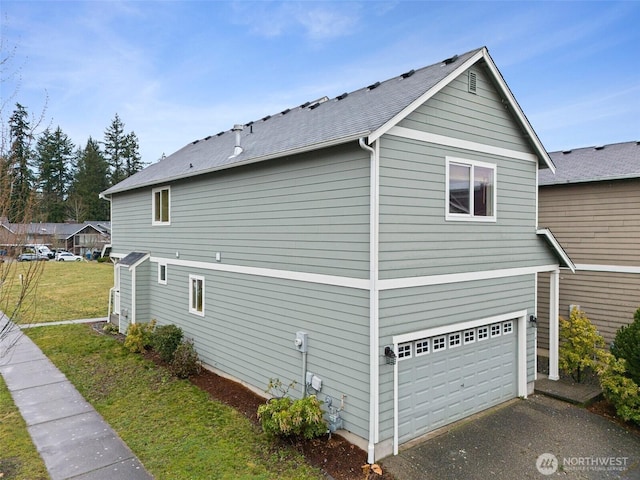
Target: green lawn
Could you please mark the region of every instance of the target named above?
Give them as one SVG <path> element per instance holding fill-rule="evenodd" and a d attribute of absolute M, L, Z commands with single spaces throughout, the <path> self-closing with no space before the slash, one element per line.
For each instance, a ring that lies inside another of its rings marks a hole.
<path fill-rule="evenodd" d="M 37 264 L 42 267 L 41 274 L 34 288 L 25 300 L 25 305 L 16 321 L 21 324 L 36 323 L 87 318 L 103 317 L 107 315 L 109 290 L 113 285 L 113 267 L 112 263 L 82 262 L 59 262 L 50 261 Z M 13 287 L 7 292 L 2 294 L 3 300 L 7 302 L 5 295 L 16 295 L 19 283 L 18 278 L 19 274 L 28 275 L 29 269 L 34 269 L 34 265 L 31 261 L 15 264 L 10 272 L 13 278 Z"/>
<path fill-rule="evenodd" d="M 28 334 L 125 441 L 157 480 L 194 479 L 319 479 L 323 477 L 318 471 L 308 465 L 303 457 L 291 449 L 275 448 L 271 441 L 245 417 L 231 408 L 210 399 L 208 395 L 187 381 L 175 379 L 165 370 L 135 354 L 129 353 L 115 338 L 95 333 L 88 325 L 66 325 L 28 329 Z"/>

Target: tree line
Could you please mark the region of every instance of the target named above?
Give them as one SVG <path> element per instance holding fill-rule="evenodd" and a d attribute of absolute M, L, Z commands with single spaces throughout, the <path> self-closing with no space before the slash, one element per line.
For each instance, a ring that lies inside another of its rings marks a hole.
<path fill-rule="evenodd" d="M 125 125 L 117 114 L 105 130 L 103 140 L 98 140 L 90 137 L 84 147 L 75 145 L 59 126 L 54 129 L 46 128 L 42 133 L 37 134 L 27 111 L 20 103 L 16 103 L 7 125 L 8 140 L 0 152 L 0 190 L 5 190 L 3 197 L 9 202 L 3 212 L 9 222 L 21 223 L 25 221 L 58 223 L 68 221 L 81 223 L 86 220 L 109 220 L 110 211 L 108 202 L 99 198 L 99 193 L 116 184 L 144 168 L 139 149 L 139 140 L 134 132 L 125 132 Z"/>

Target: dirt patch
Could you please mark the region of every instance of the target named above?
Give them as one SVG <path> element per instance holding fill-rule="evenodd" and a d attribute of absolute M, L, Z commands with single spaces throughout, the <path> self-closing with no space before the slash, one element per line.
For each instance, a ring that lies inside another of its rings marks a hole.
<path fill-rule="evenodd" d="M 618 417 L 614 406 L 608 401 L 604 399 L 587 406 L 587 410 L 606 418 L 640 437 L 640 425 L 633 422 L 627 422 Z"/>

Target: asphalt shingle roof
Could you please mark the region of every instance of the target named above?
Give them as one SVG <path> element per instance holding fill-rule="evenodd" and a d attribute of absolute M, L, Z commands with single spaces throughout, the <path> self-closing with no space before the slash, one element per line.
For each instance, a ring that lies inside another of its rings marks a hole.
<path fill-rule="evenodd" d="M 554 175 L 548 170 L 539 170 L 539 186 L 614 180 L 632 178 L 640 178 L 640 142 L 634 141 L 600 146 L 575 149 L 568 151 L 550 152 L 550 156 L 556 166 L 556 174 Z"/>
<path fill-rule="evenodd" d="M 341 95 L 316 104 L 303 105 L 245 124 L 241 136 L 242 153 L 231 159 L 235 144 L 235 133 L 230 130 L 190 143 L 181 149 L 105 191 L 105 195 L 160 183 L 180 178 L 184 178 L 254 161 L 283 155 L 316 145 L 323 145 L 369 134 L 382 126 L 414 101 L 434 87 L 467 60 L 483 49 L 477 49 L 458 56 L 451 62 L 443 61 L 417 70 L 408 76 L 401 75 L 379 83 L 375 88 L 364 87 L 345 96 Z"/>

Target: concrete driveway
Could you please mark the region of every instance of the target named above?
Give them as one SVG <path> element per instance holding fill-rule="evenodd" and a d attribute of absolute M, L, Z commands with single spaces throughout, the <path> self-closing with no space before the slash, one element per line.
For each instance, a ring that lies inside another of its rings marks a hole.
<path fill-rule="evenodd" d="M 389 457 L 381 462 L 384 468 L 399 480 L 491 479 L 499 480 L 560 478 L 567 479 L 640 479 L 640 436 L 630 432 L 610 421 L 585 409 L 542 395 L 533 395 L 525 400 L 516 400 L 472 419 L 452 426 L 448 431 L 400 452 L 399 456 Z"/>

